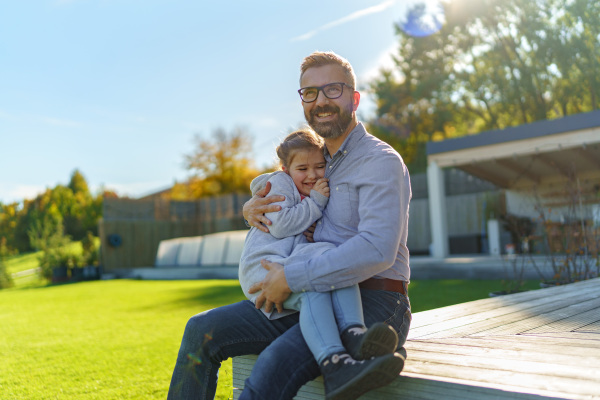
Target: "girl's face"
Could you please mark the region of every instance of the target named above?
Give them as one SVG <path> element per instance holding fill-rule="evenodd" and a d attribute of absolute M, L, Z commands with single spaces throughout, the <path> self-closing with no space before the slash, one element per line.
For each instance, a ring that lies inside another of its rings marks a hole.
<path fill-rule="evenodd" d="M 304 150 L 297 150 L 292 153 L 290 162 L 288 167 L 283 166 L 283 171 L 287 173 L 292 178 L 295 185 L 300 193 L 305 196 L 309 196 L 312 188 L 318 179 L 325 177 L 325 170 L 326 162 L 321 149 L 315 148 L 316 149 Z"/>

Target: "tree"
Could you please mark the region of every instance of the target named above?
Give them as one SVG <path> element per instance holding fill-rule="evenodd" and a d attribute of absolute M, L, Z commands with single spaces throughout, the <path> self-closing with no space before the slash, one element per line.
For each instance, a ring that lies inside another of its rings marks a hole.
<path fill-rule="evenodd" d="M 203 139 L 199 136 L 195 137 L 196 147 L 193 153 L 185 156 L 185 167 L 195 174 L 186 184 L 176 184 L 172 191 L 172 198 L 176 199 L 193 198 L 239 192 L 245 193 L 249 191 L 249 185 L 251 181 L 259 172 L 255 167 L 251 157 L 252 151 L 252 139 L 245 129 L 238 127 L 229 132 L 219 128 L 214 131 L 210 140 Z"/>
<path fill-rule="evenodd" d="M 61 234 L 69 236 L 74 240 L 80 240 L 86 237 L 88 230 L 97 236 L 98 229 L 97 225 L 102 213 L 103 195 L 110 192 L 101 193 L 94 197 L 90 193 L 87 183 L 81 172 L 75 170 L 71 176 L 68 186 L 60 185 L 47 189 L 33 199 L 25 199 L 22 204 L 16 203 L 6 205 L 0 204 L 0 238 L 5 237 L 7 248 L 25 252 L 38 248 L 37 242 L 51 233 L 60 231 Z"/>
<path fill-rule="evenodd" d="M 6 237 L 0 237 L 0 289 L 11 287 L 15 284 L 14 283 L 11 274 L 7 270 L 6 265 L 4 261 L 6 257 L 9 253 L 9 251 L 6 245 Z"/>
<path fill-rule="evenodd" d="M 0 201 L 0 242 L 2 240 L 6 249 L 17 249 L 14 233 L 17 226 L 20 215 L 19 210 L 19 203 L 2 204 Z"/>
<path fill-rule="evenodd" d="M 75 169 L 72 174 L 68 186 L 67 186 L 73 193 L 75 195 L 81 194 L 85 196 L 90 196 L 90 193 L 87 182 L 85 178 L 81 172 L 77 169 Z"/>
<path fill-rule="evenodd" d="M 482 0 L 477 2 L 456 0 L 443 3 L 447 22 L 440 31 L 427 37 L 413 37 L 403 32 L 400 26 L 396 27 L 399 45 L 392 69 L 382 70 L 379 77 L 369 84 L 377 103 L 376 117 L 369 123 L 371 131 L 394 145 L 404 156 L 411 169 L 418 171 L 426 168 L 425 143 L 431 140 L 438 140 L 583 112 L 599 108 L 600 78 L 598 71 L 600 64 L 600 3 L 586 0 Z"/>

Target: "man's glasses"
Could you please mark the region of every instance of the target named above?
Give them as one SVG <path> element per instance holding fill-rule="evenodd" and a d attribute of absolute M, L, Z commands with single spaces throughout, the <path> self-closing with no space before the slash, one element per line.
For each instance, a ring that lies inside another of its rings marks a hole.
<path fill-rule="evenodd" d="M 298 92 L 303 102 L 308 102 L 306 103 L 314 102 L 317 98 L 320 90 L 325 96 L 330 99 L 336 99 L 342 96 L 344 85 L 352 89 L 353 87 L 344 83 L 340 82 L 335 82 L 337 83 L 332 83 L 318 87 L 307 87 L 299 89 Z"/>

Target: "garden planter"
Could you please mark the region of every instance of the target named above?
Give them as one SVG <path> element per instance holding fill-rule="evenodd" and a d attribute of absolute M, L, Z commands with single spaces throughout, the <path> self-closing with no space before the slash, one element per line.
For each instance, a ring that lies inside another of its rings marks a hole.
<path fill-rule="evenodd" d="M 100 279 L 100 267 L 98 266 L 91 265 L 83 267 L 83 275 L 85 280 L 96 280 Z"/>
<path fill-rule="evenodd" d="M 72 269 L 71 280 L 76 282 L 84 280 L 84 269 L 82 268 L 77 267 Z"/>
<path fill-rule="evenodd" d="M 54 283 L 58 283 L 67 281 L 69 279 L 68 268 L 67 266 L 61 266 L 57 267 L 53 267 L 52 270 L 52 282 Z"/>

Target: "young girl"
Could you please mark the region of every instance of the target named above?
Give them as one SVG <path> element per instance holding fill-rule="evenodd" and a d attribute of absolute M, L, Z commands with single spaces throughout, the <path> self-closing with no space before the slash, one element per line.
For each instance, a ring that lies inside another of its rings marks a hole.
<path fill-rule="evenodd" d="M 284 303 L 283 313 L 274 310 L 268 313 L 262 310 L 271 320 L 300 310 L 300 328 L 307 344 L 319 365 L 324 378 L 327 399 L 354 399 L 375 386 L 380 371 L 397 367 L 396 360 L 392 355 L 396 348 L 398 339 L 396 332 L 386 324 L 379 323 L 367 330 L 364 323 L 359 287 L 355 285 L 329 292 L 313 292 L 293 293 Z M 336 246 L 327 242 L 308 243 L 303 233 L 320 218 L 329 198 L 329 189 L 325 173 L 326 162 L 323 155 L 323 141 L 311 129 L 307 128 L 292 133 L 278 146 L 277 153 L 283 170 L 271 174 L 263 175 L 252 182 L 251 187 L 253 193 L 265 185 L 267 179 L 271 184 L 270 194 L 285 195 L 281 211 L 267 214 L 272 223 L 269 227 L 270 233 L 263 232 L 253 227 L 247 235 L 240 263 L 239 277 L 242 288 L 248 299 L 255 302 L 258 294 L 249 294 L 248 290 L 254 284 L 263 280 L 268 272 L 261 266 L 260 259 L 286 264 L 320 254 Z"/>

